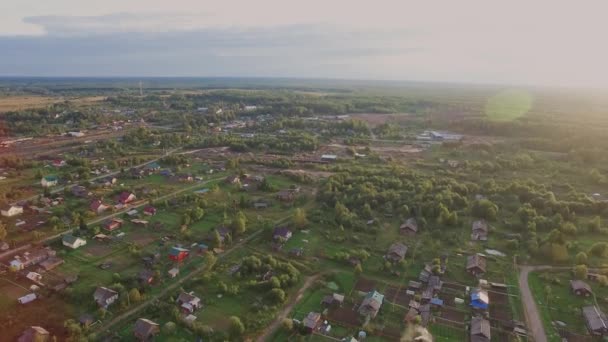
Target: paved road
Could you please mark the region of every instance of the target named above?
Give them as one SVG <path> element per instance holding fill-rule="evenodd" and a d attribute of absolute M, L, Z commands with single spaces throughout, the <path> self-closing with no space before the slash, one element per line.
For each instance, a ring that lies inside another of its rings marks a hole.
<path fill-rule="evenodd" d="M 293 309 L 296 304 L 302 299 L 304 293 L 308 288 L 314 284 L 317 279 L 321 276 L 321 274 L 317 274 L 307 277 L 307 278 L 303 285 L 298 291 L 295 296 L 293 296 L 277 317 L 275 319 L 262 333 L 256 340 L 258 342 L 263 342 L 267 340 L 281 325 L 283 321 L 289 314 Z"/>

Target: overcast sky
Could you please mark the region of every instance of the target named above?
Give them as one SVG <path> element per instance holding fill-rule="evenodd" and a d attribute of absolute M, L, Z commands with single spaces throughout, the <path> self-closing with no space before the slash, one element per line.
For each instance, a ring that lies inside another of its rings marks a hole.
<path fill-rule="evenodd" d="M 503 1 L 477 0 L 440 1 L 336 0 L 220 0 L 108 0 L 100 1 L 68 0 L 3 0 L 0 6 L 0 75 L 9 76 L 209 76 L 296 77 L 409 80 L 608 87 L 608 1 L 516 0 Z"/>

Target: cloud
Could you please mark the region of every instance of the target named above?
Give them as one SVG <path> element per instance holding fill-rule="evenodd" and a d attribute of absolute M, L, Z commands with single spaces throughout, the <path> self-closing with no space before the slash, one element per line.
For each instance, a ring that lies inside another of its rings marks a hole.
<path fill-rule="evenodd" d="M 156 1 L 164 6 L 165 12 L 143 13 L 136 8 L 154 8 L 145 5 L 149 0 L 108 0 L 98 3 L 99 8 L 90 10 L 77 1 L 62 0 L 65 8 L 56 12 L 37 6 L 35 14 L 60 13 L 56 15 L 29 15 L 24 20 L 24 24 L 44 30 L 42 35 L 0 36 L 0 75 L 91 76 L 242 76 L 321 77 L 566 85 L 608 85 L 608 81 L 601 72 L 608 57 L 608 48 L 600 42 L 608 24 L 603 18 L 602 5 L 557 4 L 542 0 L 538 2 L 520 1 L 490 4 L 486 1 L 467 0 L 442 4 L 438 11 L 435 4 L 408 1 L 350 2 L 292 2 L 269 0 L 250 2 L 228 0 L 211 4 L 188 0 Z M 174 8 L 187 8 L 189 12 L 169 12 Z M 99 15 L 112 8 L 123 12 Z M 4 24 L 0 19 L 0 34 Z"/>
<path fill-rule="evenodd" d="M 401 31 L 396 32 L 343 30 L 324 25 L 294 25 L 269 28 L 219 28 L 164 32 L 104 32 L 95 28 L 96 34 L 79 35 L 67 34 L 61 30 L 54 34 L 26 37 L 0 37 L 0 50 L 4 51 L 0 65 L 0 74 L 8 75 L 81 76 L 128 76 L 132 75 L 153 76 L 165 75 L 176 76 L 310 76 L 343 77 L 347 74 L 358 77 L 364 76 L 368 69 L 367 63 L 376 58 L 387 56 L 401 56 L 421 52 L 420 48 L 401 39 L 413 34 Z"/>
<path fill-rule="evenodd" d="M 201 13 L 114 13 L 110 14 L 97 16 L 32 16 L 23 18 L 23 22 L 41 27 L 48 35 L 65 36 L 76 36 L 121 33 L 184 31 L 199 29 L 205 27 L 205 20 L 209 16 Z"/>

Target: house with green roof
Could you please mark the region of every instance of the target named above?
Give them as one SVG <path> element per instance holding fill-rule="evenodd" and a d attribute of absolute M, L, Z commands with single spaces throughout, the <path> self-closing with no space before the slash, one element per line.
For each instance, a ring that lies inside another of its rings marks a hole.
<path fill-rule="evenodd" d="M 361 315 L 366 316 L 371 318 L 375 318 L 379 311 L 383 303 L 384 295 L 374 290 L 369 292 L 365 297 L 362 302 L 358 310 Z"/>
<path fill-rule="evenodd" d="M 76 249 L 87 244 L 86 240 L 80 237 L 77 237 L 71 234 L 67 234 L 63 235 L 62 240 L 63 245 L 72 249 Z"/>
<path fill-rule="evenodd" d="M 41 182 L 42 187 L 48 188 L 49 187 L 56 186 L 58 183 L 58 177 L 53 175 L 50 175 L 42 177 Z"/>

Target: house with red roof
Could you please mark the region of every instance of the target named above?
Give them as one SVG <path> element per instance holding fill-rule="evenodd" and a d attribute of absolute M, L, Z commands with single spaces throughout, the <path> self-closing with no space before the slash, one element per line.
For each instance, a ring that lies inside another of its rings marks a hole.
<path fill-rule="evenodd" d="M 104 229 L 111 231 L 118 229 L 122 226 L 123 222 L 123 220 L 117 218 L 113 218 L 113 219 L 106 221 L 103 225 Z"/>
<path fill-rule="evenodd" d="M 156 214 L 157 210 L 157 209 L 152 206 L 146 206 L 143 211 L 144 214 L 147 215 L 152 216 Z"/>
<path fill-rule="evenodd" d="M 53 159 L 52 165 L 55 167 L 62 167 L 67 165 L 66 161 L 61 159 L 55 159 L 54 161 Z"/>
<path fill-rule="evenodd" d="M 100 214 L 104 212 L 108 209 L 110 208 L 110 206 L 103 204 L 104 203 L 100 200 L 95 200 L 91 202 L 90 206 L 90 210 L 97 214 Z"/>
<path fill-rule="evenodd" d="M 119 197 L 118 200 L 119 203 L 124 205 L 132 202 L 136 200 L 137 198 L 134 193 L 128 192 L 122 192 Z"/>
<path fill-rule="evenodd" d="M 189 256 L 189 251 L 190 250 L 179 247 L 173 247 L 169 253 L 169 259 L 176 262 L 180 262 L 182 261 Z"/>

